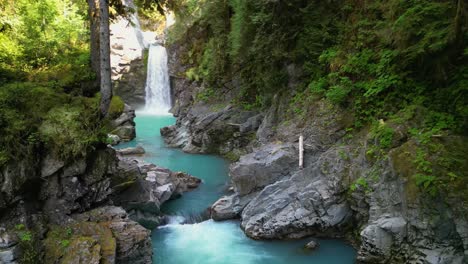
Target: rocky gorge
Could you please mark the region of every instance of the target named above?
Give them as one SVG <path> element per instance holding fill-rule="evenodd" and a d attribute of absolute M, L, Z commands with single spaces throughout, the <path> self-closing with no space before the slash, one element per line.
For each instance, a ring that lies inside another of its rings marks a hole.
<path fill-rule="evenodd" d="M 368 1 L 346 0 L 314 1 L 247 1 L 147 0 L 99 1 L 106 6 L 95 11 L 97 1 L 89 1 L 89 14 L 74 1 L 40 0 L 37 4 L 29 1 L 9 1 L 1 4 L 0 35 L 0 190 L 0 263 L 260 263 L 371 263 L 468 264 L 468 154 L 466 97 L 468 12 L 464 1 Z M 90 43 L 80 38 L 91 32 L 91 49 L 84 48 Z M 110 33 L 105 25 L 106 17 L 110 15 Z M 110 55 L 95 46 L 110 47 Z M 89 23 L 90 32 L 78 28 Z M 141 25 L 156 32 L 144 32 Z M 109 3 L 111 13 L 104 14 Z"/>
<path fill-rule="evenodd" d="M 27 262 L 37 258 L 43 259 L 45 263 L 152 263 L 152 250 L 149 230 L 160 224 L 162 219 L 159 215 L 160 206 L 166 201 L 179 197 L 182 193 L 197 187 L 201 180 L 181 172 L 175 172 L 142 161 L 134 152 L 116 151 L 111 146 L 102 145 L 79 160 L 63 160 L 52 153 L 42 154 L 43 159 L 36 160 L 35 155 L 28 160 L 13 162 L 0 173 L 2 184 L 0 195 L 0 263 L 10 264 Z M 127 105 L 124 112 L 114 122 L 114 135 L 108 136 L 114 142 L 132 140 L 135 136 L 134 119 L 134 110 Z"/>
<path fill-rule="evenodd" d="M 206 100 L 200 99 L 200 94 L 207 90 L 205 83 L 185 78 L 184 74 L 190 66 L 182 62 L 191 41 L 197 42 L 197 36 L 189 35 L 183 41 L 169 46 L 169 65 L 172 87 L 176 102 L 172 111 L 177 117 L 176 125 L 160 129 L 166 143 L 190 153 L 213 153 L 223 155 L 235 161 L 230 167 L 231 191 L 211 207 L 212 218 L 218 221 L 240 217 L 242 230 L 250 237 L 256 239 L 293 239 L 307 236 L 344 238 L 358 249 L 358 263 L 466 263 L 468 259 L 468 235 L 467 208 L 461 196 L 447 194 L 446 200 L 432 196 L 418 189 L 412 178 L 415 168 L 407 164 L 414 156 L 414 141 L 408 139 L 408 128 L 397 124 L 389 124 L 395 132 L 386 155 L 374 154 L 375 137 L 369 126 L 356 133 L 347 129 L 354 120 L 344 109 L 331 104 L 325 100 L 316 100 L 309 108 L 307 118 L 291 115 L 288 94 L 276 94 L 271 105 L 263 110 L 247 110 L 231 102 L 239 88 L 234 80 L 226 84 L 226 93 L 214 99 Z M 456 151 L 461 158 L 467 146 L 465 137 L 447 136 L 438 139 L 441 144 Z M 304 169 L 298 167 L 299 135 L 304 135 Z M 289 86 L 293 87 L 299 73 L 294 64 L 288 66 Z"/>

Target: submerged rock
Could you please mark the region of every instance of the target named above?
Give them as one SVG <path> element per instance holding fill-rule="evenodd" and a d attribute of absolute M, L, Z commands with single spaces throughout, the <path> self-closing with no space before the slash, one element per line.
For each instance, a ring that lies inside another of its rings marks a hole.
<path fill-rule="evenodd" d="M 317 241 L 313 240 L 311 240 L 311 241 L 307 243 L 304 247 L 305 249 L 310 250 L 314 250 L 319 248 L 319 243 Z"/>

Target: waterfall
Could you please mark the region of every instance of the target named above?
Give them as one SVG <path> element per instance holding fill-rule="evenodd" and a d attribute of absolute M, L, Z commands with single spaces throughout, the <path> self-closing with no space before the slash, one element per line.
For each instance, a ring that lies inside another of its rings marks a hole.
<path fill-rule="evenodd" d="M 146 100 L 145 108 L 146 112 L 154 114 L 167 114 L 171 107 L 171 99 L 169 77 L 167 65 L 167 55 L 166 50 L 163 46 L 157 45 L 150 45 L 149 51 L 147 75 L 146 85 L 145 89 L 146 93 L 145 101 Z"/>

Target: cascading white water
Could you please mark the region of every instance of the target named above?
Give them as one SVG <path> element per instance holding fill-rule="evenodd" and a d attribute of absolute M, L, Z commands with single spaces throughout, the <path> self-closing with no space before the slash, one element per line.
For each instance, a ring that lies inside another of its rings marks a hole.
<path fill-rule="evenodd" d="M 150 45 L 149 50 L 148 64 L 146 85 L 145 89 L 146 95 L 145 111 L 154 114 L 167 114 L 171 107 L 171 98 L 169 78 L 167 63 L 167 55 L 166 50 L 163 46 L 157 45 Z"/>

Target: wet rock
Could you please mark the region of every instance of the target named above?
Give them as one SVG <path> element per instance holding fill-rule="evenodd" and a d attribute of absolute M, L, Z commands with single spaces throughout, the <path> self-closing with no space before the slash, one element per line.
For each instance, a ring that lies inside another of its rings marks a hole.
<path fill-rule="evenodd" d="M 305 249 L 310 250 L 315 250 L 319 248 L 319 243 L 317 241 L 313 240 L 311 240 L 311 241 L 307 243 L 304 247 Z"/>
<path fill-rule="evenodd" d="M 143 147 L 139 146 L 135 147 L 131 147 L 117 150 L 117 154 L 118 153 L 121 155 L 141 155 L 145 154 L 145 149 Z"/>
<path fill-rule="evenodd" d="M 228 196 L 223 196 L 212 205 L 210 210 L 211 218 L 216 221 L 220 221 L 225 220 L 239 218 L 240 214 L 245 207 L 250 201 L 257 193 L 253 193 L 245 196 L 240 196 L 235 193 Z"/>
<path fill-rule="evenodd" d="M 211 218 L 216 221 L 226 220 L 231 219 L 233 219 L 237 217 L 239 212 L 235 212 L 234 208 L 236 201 L 235 202 L 236 197 L 234 195 L 232 196 L 225 196 L 221 198 L 214 203 L 211 208 Z"/>
<path fill-rule="evenodd" d="M 185 192 L 190 191 L 196 188 L 202 183 L 201 179 L 195 177 L 186 173 L 182 172 L 173 172 L 172 174 L 171 172 L 171 177 L 175 183 L 176 184 L 176 188 L 175 192 L 179 193 L 181 194 Z"/>

